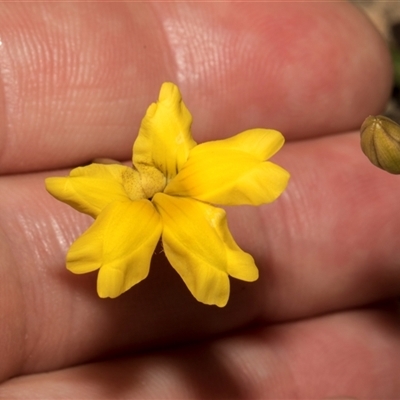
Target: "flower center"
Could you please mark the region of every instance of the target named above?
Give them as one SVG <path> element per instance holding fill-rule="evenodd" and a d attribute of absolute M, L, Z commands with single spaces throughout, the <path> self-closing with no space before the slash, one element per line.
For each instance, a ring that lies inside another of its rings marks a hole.
<path fill-rule="evenodd" d="M 140 181 L 142 189 L 147 198 L 151 199 L 156 193 L 163 191 L 166 185 L 166 178 L 162 172 L 156 168 L 152 166 L 142 164 L 142 165 L 138 166 L 138 170 L 140 175 Z"/>
<path fill-rule="evenodd" d="M 129 198 L 133 201 L 146 198 L 146 196 L 141 185 L 140 180 L 140 176 L 138 171 L 132 168 L 126 168 L 122 173 L 122 180 L 123 186 Z"/>
<path fill-rule="evenodd" d="M 162 172 L 155 168 L 156 167 L 140 164 L 137 169 L 135 167 L 126 169 L 122 174 L 122 180 L 124 188 L 129 198 L 134 201 L 147 198 L 150 199 L 158 192 L 162 192 L 166 185 L 166 179 Z"/>

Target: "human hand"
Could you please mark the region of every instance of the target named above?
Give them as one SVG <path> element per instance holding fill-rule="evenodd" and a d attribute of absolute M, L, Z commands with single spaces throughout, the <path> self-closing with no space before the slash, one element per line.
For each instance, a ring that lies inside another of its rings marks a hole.
<path fill-rule="evenodd" d="M 380 113 L 390 89 L 389 59 L 379 38 L 364 18 L 348 4 L 328 3 L 203 3 L 114 3 L 6 4 L 0 10 L 0 65 L 3 78 L 3 102 L 0 106 L 0 207 L 0 309 L 1 327 L 0 398 L 317 398 L 339 396 L 386 398 L 399 396 L 400 339 L 399 314 L 394 300 L 400 293 L 400 216 L 397 209 L 400 189 L 396 178 L 374 168 L 360 151 L 357 129 L 366 115 Z M 233 280 L 230 301 L 223 310 L 197 303 L 161 253 L 155 254 L 149 277 L 116 300 L 98 299 L 95 288 L 96 274 L 77 276 L 65 271 L 65 254 L 70 244 L 92 221 L 54 199 L 44 190 L 44 178 L 99 157 L 129 160 L 133 141 L 147 106 L 156 99 L 162 81 L 177 82 L 194 119 L 193 134 L 197 142 L 229 136 L 255 126 L 281 130 L 289 142 L 273 160 L 292 173 L 287 191 L 271 206 L 227 208 L 232 234 L 243 249 L 253 255 L 260 270 L 260 280 L 249 284 Z"/>

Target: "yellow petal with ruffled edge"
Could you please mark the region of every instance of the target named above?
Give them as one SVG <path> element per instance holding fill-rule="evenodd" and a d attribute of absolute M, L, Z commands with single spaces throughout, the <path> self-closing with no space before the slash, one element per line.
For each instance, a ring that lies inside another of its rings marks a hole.
<path fill-rule="evenodd" d="M 161 234 L 162 226 L 161 218 L 150 201 L 146 200 L 137 201 L 114 202 L 104 209 L 90 228 L 73 243 L 67 255 L 67 269 L 76 274 L 81 274 L 100 269 L 98 276 L 97 289 L 99 296 L 115 298 L 148 276 L 151 258 Z"/>
<path fill-rule="evenodd" d="M 180 92 L 177 86 L 171 83 L 164 83 L 161 88 L 158 101 L 157 103 L 153 103 L 147 110 L 146 114 L 142 121 L 138 136 L 133 147 L 133 162 L 136 168 L 141 172 L 141 164 L 147 168 L 151 166 L 162 172 L 168 181 L 174 177 L 187 159 L 189 152 L 196 144 L 191 135 L 190 128 L 192 121 L 192 117 L 182 100 Z"/>
<path fill-rule="evenodd" d="M 96 218 L 105 207 L 114 201 L 137 200 L 145 198 L 140 182 L 139 173 L 131 168 L 117 164 L 106 165 L 100 164 L 93 164 L 86 166 L 73 169 L 68 177 L 55 177 L 47 178 L 45 182 L 47 191 L 58 199 L 68 204 L 79 211 L 90 215 Z"/>
<path fill-rule="evenodd" d="M 220 307 L 225 306 L 229 297 L 230 287 L 228 275 L 246 281 L 255 281 L 258 277 L 258 271 L 253 258 L 238 247 L 229 231 L 224 210 L 192 199 L 172 197 L 158 192 L 154 197 L 153 201 L 163 220 L 163 229 L 162 238 L 163 246 L 166 256 L 173 267 L 182 278 L 192 294 L 197 300 L 206 304 L 214 304 Z"/>
<path fill-rule="evenodd" d="M 199 200 L 222 205 L 258 205 L 274 201 L 286 188 L 290 176 L 287 171 L 273 163 L 264 161 L 278 151 L 284 142 L 284 138 L 277 130 L 253 129 L 239 134 L 229 139 L 207 142 L 199 145 L 192 149 L 188 159 L 178 174 L 165 188 L 164 193 L 175 196 L 193 197 Z"/>

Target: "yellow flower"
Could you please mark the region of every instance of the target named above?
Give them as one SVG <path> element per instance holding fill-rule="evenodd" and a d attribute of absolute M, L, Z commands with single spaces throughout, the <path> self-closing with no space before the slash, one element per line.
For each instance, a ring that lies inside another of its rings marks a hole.
<path fill-rule="evenodd" d="M 218 140 L 197 145 L 190 133 L 192 118 L 183 101 L 178 88 L 173 83 L 163 83 L 158 102 L 151 104 L 141 124 L 138 136 L 133 147 L 133 167 L 117 164 L 105 165 L 96 163 L 72 170 L 68 177 L 46 179 L 47 190 L 55 197 L 81 212 L 91 215 L 95 220 L 92 226 L 72 244 L 67 256 L 67 268 L 74 273 L 80 274 L 98 270 L 97 290 L 100 297 L 115 298 L 148 276 L 152 254 L 161 236 L 166 257 L 198 301 L 223 307 L 228 302 L 230 287 L 229 276 L 245 281 L 255 281 L 258 277 L 258 270 L 251 255 L 241 250 L 234 240 L 228 228 L 225 211 L 211 204 L 238 205 L 243 204 L 258 205 L 274 201 L 285 190 L 289 177 L 288 172 L 273 163 L 264 161 L 280 149 L 284 142 L 283 136 L 275 130 L 252 129 L 225 140 Z"/>

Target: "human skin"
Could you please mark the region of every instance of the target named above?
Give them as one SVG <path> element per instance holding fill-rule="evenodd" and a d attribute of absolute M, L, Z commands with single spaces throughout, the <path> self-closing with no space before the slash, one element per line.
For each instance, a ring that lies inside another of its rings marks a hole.
<path fill-rule="evenodd" d="M 364 398 L 398 398 L 400 394 L 400 320 L 397 299 L 400 294 L 400 186 L 398 178 L 372 167 L 360 150 L 358 129 L 366 115 L 381 113 L 391 89 L 390 60 L 382 40 L 365 18 L 348 3 L 4 3 L 0 4 L 0 296 L 0 399 L 25 398 L 136 399 L 155 398 L 175 399 L 322 398 L 345 396 Z M 154 256 L 149 277 L 117 299 L 99 299 L 96 293 L 96 273 L 77 276 L 65 270 L 65 256 L 71 242 L 87 228 L 92 220 L 51 197 L 44 189 L 44 177 L 66 175 L 69 169 L 100 156 L 127 161 L 143 115 L 164 81 L 177 83 L 194 120 L 192 131 L 197 142 L 226 137 L 253 127 L 278 128 L 288 142 L 272 160 L 292 173 L 288 189 L 275 203 L 259 207 L 228 207 L 227 212 L 232 234 L 242 248 L 253 255 L 260 270 L 260 279 L 253 284 L 233 280 L 229 304 L 222 309 L 197 303 L 159 250 Z"/>

